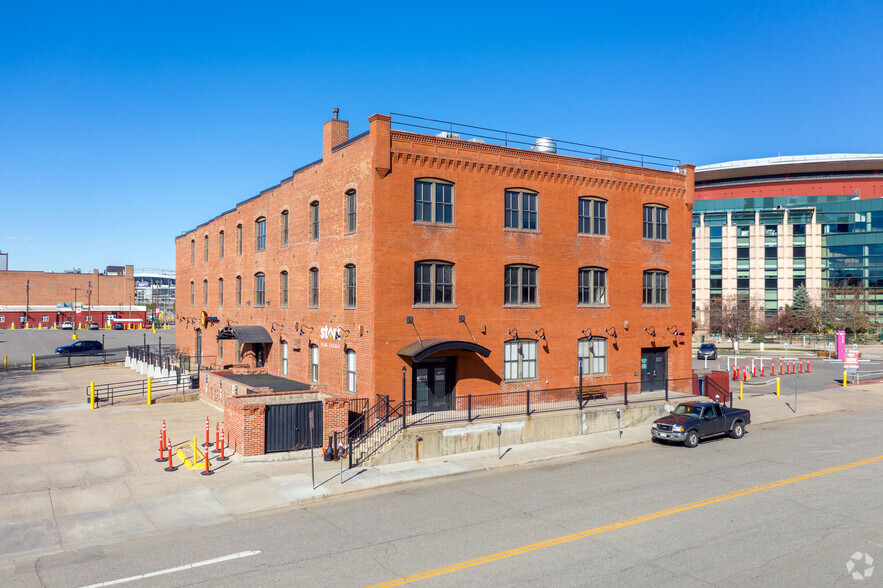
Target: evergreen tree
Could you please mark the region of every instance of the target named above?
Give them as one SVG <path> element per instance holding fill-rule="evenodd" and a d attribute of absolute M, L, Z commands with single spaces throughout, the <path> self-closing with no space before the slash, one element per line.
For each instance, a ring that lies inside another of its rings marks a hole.
<path fill-rule="evenodd" d="M 794 289 L 793 297 L 793 301 L 791 308 L 794 313 L 800 315 L 810 310 L 811 306 L 811 300 L 807 290 L 803 284 Z"/>

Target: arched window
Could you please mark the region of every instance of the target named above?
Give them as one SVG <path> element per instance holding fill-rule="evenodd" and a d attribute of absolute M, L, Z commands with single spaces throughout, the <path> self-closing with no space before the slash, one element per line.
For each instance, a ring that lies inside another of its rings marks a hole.
<path fill-rule="evenodd" d="M 224 302 L 224 282 L 223 278 L 218 278 L 218 305 L 219 307 L 223 306 Z"/>
<path fill-rule="evenodd" d="M 195 296 L 195 285 L 193 281 L 191 281 L 190 284 L 190 306 L 194 306 Z"/>
<path fill-rule="evenodd" d="M 281 376 L 288 376 L 288 341 L 281 341 Z"/>
<path fill-rule="evenodd" d="M 668 240 L 667 223 L 667 207 L 655 204 L 651 204 L 643 206 L 643 238 L 647 239 L 664 240 Z"/>
<path fill-rule="evenodd" d="M 319 240 L 319 201 L 315 201 L 310 204 L 310 230 L 311 240 Z"/>
<path fill-rule="evenodd" d="M 648 270 L 643 273 L 643 305 L 668 305 L 668 300 L 667 294 L 668 286 L 668 272 L 661 270 Z"/>
<path fill-rule="evenodd" d="M 356 352 L 352 349 L 347 349 L 346 354 L 345 352 L 346 374 L 347 379 L 346 381 L 347 391 L 353 394 L 356 394 Z"/>
<path fill-rule="evenodd" d="M 448 261 L 421 261 L 415 263 L 414 294 L 414 303 L 436 305 L 453 304 L 453 264 Z"/>
<path fill-rule="evenodd" d="M 453 224 L 453 184 L 443 180 L 431 179 L 415 179 L 414 196 L 414 221 L 432 223 Z"/>
<path fill-rule="evenodd" d="M 256 251 L 264 251 L 266 248 L 266 218 L 260 217 L 255 222 L 255 243 Z"/>
<path fill-rule="evenodd" d="M 254 287 L 255 307 L 263 307 L 265 304 L 265 273 L 259 272 L 254 275 Z"/>
<path fill-rule="evenodd" d="M 241 276 L 236 276 L 235 282 L 236 298 L 236 306 L 241 308 L 242 302 L 242 280 Z"/>
<path fill-rule="evenodd" d="M 284 210 L 281 214 L 281 242 L 282 246 L 287 246 L 289 243 L 289 214 L 288 210 Z"/>
<path fill-rule="evenodd" d="M 579 221 L 578 232 L 582 234 L 603 235 L 607 235 L 607 201 L 596 197 L 584 197 L 579 199 L 579 204 L 578 217 Z"/>
<path fill-rule="evenodd" d="M 588 338 L 581 338 L 578 342 L 578 354 L 579 364 L 582 375 L 604 374 L 607 370 L 607 339 L 602 337 L 592 337 Z"/>
<path fill-rule="evenodd" d="M 345 267 L 345 292 L 344 303 L 347 308 L 355 308 L 356 304 L 356 266 L 353 264 L 347 264 Z"/>
<path fill-rule="evenodd" d="M 579 268 L 579 278 L 578 299 L 580 305 L 602 305 L 607 304 L 607 270 L 603 268 L 591 267 Z"/>
<path fill-rule="evenodd" d="M 208 281 L 204 279 L 203 284 L 203 306 L 206 307 L 208 306 Z"/>
<path fill-rule="evenodd" d="M 504 284 L 504 304 L 511 305 L 533 305 L 537 304 L 537 277 L 538 267 L 529 265 L 509 265 L 505 267 Z"/>
<path fill-rule="evenodd" d="M 204 235 L 204 261 L 207 262 L 209 261 L 209 239 L 208 235 Z"/>
<path fill-rule="evenodd" d="M 538 193 L 524 189 L 516 188 L 505 190 L 505 215 L 504 226 L 507 228 L 537 230 L 537 207 Z"/>
<path fill-rule="evenodd" d="M 357 218 L 356 214 L 357 210 L 357 193 L 354 189 L 346 192 L 346 231 L 350 233 L 356 231 L 357 225 Z"/>
<path fill-rule="evenodd" d="M 193 238 L 190 242 L 191 247 L 190 248 L 190 261 L 191 265 L 195 265 L 195 241 Z"/>
<path fill-rule="evenodd" d="M 504 379 L 509 380 L 530 379 L 537 378 L 537 340 L 515 339 L 504 343 Z"/>
<path fill-rule="evenodd" d="M 241 256 L 243 251 L 243 228 L 241 223 L 236 226 L 237 250 L 237 255 Z"/>
<path fill-rule="evenodd" d="M 218 239 L 219 255 L 219 259 L 223 259 L 225 252 L 225 234 L 222 229 L 219 233 Z"/>
<path fill-rule="evenodd" d="M 318 268 L 312 268 L 309 270 L 310 290 L 310 307 L 319 307 L 319 272 Z"/>
<path fill-rule="evenodd" d="M 289 291 L 288 278 L 289 276 L 287 271 L 282 271 L 280 274 L 280 306 L 284 308 L 288 306 L 288 299 Z"/>

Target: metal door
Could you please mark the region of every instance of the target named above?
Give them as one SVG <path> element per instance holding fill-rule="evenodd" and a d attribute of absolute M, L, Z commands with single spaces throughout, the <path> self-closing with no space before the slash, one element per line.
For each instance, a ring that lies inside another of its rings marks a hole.
<path fill-rule="evenodd" d="M 201 365 L 202 361 L 202 334 L 201 330 L 197 329 L 196 332 L 196 359 L 197 365 Z"/>
<path fill-rule="evenodd" d="M 265 453 L 300 450 L 312 447 L 320 447 L 322 443 L 323 431 L 322 402 L 308 402 L 304 403 L 279 405 L 267 405 L 265 416 Z M 314 410 L 314 431 L 310 431 L 309 412 Z"/>
<path fill-rule="evenodd" d="M 652 348 L 646 348 L 641 350 L 641 392 L 665 391 L 667 383 L 667 348 L 662 349 Z"/>
<path fill-rule="evenodd" d="M 453 406 L 454 368 L 453 360 L 446 360 L 439 362 L 425 362 L 415 365 L 413 372 L 414 376 L 413 386 L 415 405 L 415 412 L 426 412 L 442 410 L 451 410 Z"/>

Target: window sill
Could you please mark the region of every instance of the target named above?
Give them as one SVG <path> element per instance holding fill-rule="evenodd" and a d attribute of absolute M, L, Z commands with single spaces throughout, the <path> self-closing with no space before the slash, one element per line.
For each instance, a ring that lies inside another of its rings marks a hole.
<path fill-rule="evenodd" d="M 538 304 L 504 304 L 503 307 L 505 309 L 529 309 L 542 308 L 542 306 Z"/>
<path fill-rule="evenodd" d="M 421 221 L 413 220 L 412 224 L 416 226 L 430 227 L 449 228 L 455 229 L 459 227 L 454 223 L 435 222 Z"/>
<path fill-rule="evenodd" d="M 542 232 L 538 229 L 529 229 L 509 227 L 504 227 L 503 230 L 504 232 L 515 233 L 539 234 Z"/>
<path fill-rule="evenodd" d="M 606 303 L 602 304 L 578 304 L 577 308 L 582 308 L 593 309 L 591 308 L 600 309 L 609 309 L 610 307 L 609 303 Z"/>
<path fill-rule="evenodd" d="M 671 304 L 642 304 L 643 309 L 644 308 L 657 308 L 662 309 L 667 308 L 671 308 Z"/>
<path fill-rule="evenodd" d="M 642 241 L 648 242 L 661 243 L 671 243 L 671 239 L 656 239 L 652 238 L 642 237 Z"/>
<path fill-rule="evenodd" d="M 606 239 L 610 240 L 610 235 L 605 233 L 605 234 L 583 233 L 579 233 L 578 231 L 577 235 L 578 237 L 599 238 Z"/>
<path fill-rule="evenodd" d="M 459 307 L 455 304 L 433 304 L 419 303 L 417 304 L 412 304 L 412 309 L 456 309 Z"/>
<path fill-rule="evenodd" d="M 537 377 L 533 378 L 508 379 L 501 380 L 503 384 L 513 384 L 529 382 L 539 382 L 540 378 Z"/>

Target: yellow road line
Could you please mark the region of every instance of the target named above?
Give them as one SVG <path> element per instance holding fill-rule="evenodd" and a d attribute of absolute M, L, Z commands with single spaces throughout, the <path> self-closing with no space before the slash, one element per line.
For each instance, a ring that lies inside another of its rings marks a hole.
<path fill-rule="evenodd" d="M 873 463 L 883 461 L 883 455 L 764 484 L 750 488 L 667 509 L 630 519 L 591 529 L 527 545 L 420 573 L 373 585 L 367 588 L 384 588 L 402 585 L 450 573 L 459 570 L 562 544 L 579 539 L 608 532 L 686 511 L 802 481 Z"/>

